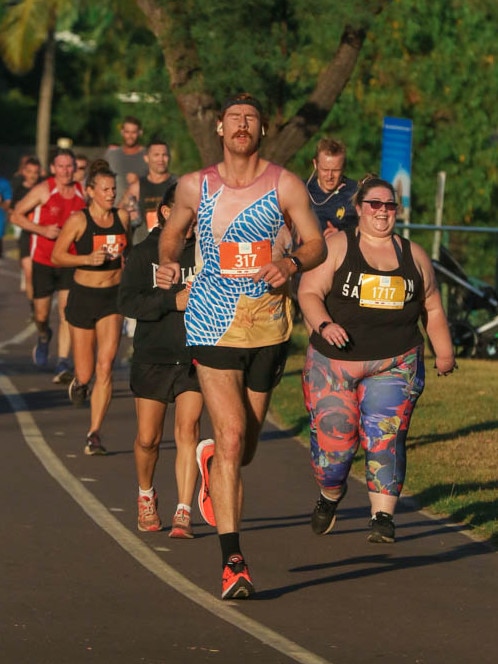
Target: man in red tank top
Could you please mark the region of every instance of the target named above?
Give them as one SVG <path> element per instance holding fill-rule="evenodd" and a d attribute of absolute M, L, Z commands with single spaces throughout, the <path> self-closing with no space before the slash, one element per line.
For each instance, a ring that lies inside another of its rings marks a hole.
<path fill-rule="evenodd" d="M 38 333 L 38 341 L 33 350 L 33 360 L 36 366 L 44 367 L 48 364 L 49 345 L 52 335 L 49 319 L 53 294 L 58 291 L 59 328 L 58 333 L 58 357 L 54 379 L 55 383 L 66 383 L 72 379 L 69 360 L 70 350 L 70 341 L 69 330 L 64 313 L 73 270 L 69 268 L 56 268 L 50 259 L 55 241 L 62 227 L 72 213 L 86 207 L 83 189 L 79 183 L 74 182 L 75 158 L 72 150 L 58 148 L 53 155 L 50 166 L 51 176 L 33 188 L 14 208 L 11 221 L 33 235 L 31 253 L 33 261 L 34 318 Z M 27 215 L 33 209 L 34 213 L 32 220 Z"/>

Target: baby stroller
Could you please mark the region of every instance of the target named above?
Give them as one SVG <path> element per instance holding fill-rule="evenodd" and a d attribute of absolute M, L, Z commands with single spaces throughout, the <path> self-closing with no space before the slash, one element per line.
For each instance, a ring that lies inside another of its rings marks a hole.
<path fill-rule="evenodd" d="M 439 260 L 432 260 L 445 306 L 456 355 L 460 357 L 491 358 L 498 358 L 498 297 L 494 289 L 484 282 L 466 275 L 463 269 L 447 249 L 441 246 Z"/>

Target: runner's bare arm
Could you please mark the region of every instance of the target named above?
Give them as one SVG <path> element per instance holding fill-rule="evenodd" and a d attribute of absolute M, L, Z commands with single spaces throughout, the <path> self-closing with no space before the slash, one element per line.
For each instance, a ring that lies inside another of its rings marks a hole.
<path fill-rule="evenodd" d="M 303 272 L 311 269 L 320 264 L 326 257 L 326 245 L 317 219 L 311 208 L 308 193 L 302 181 L 295 175 L 285 170 L 281 175 L 278 187 L 278 194 L 281 207 L 287 218 L 291 219 L 301 243 L 299 247 L 293 254 L 299 261 Z M 289 277 L 296 273 L 298 269 L 294 263 L 287 257 L 262 267 L 258 274 L 254 276 L 255 282 L 262 278 L 273 287 L 277 288 L 287 281 Z"/>
<path fill-rule="evenodd" d="M 80 211 L 72 214 L 62 228 L 53 248 L 51 259 L 54 265 L 61 267 L 78 267 L 86 265 L 99 265 L 103 264 L 106 258 L 106 253 L 102 248 L 96 251 L 86 255 L 77 255 L 70 253 L 69 249 L 73 242 L 79 239 L 85 230 L 86 226 L 86 218 L 83 212 Z"/>
<path fill-rule="evenodd" d="M 347 332 L 343 327 L 333 322 L 333 320 L 325 305 L 325 299 L 332 287 L 335 272 L 338 266 L 343 262 L 347 247 L 346 235 L 337 233 L 327 238 L 327 256 L 324 262 L 302 275 L 298 290 L 298 300 L 308 331 L 314 330 L 319 333 L 330 343 L 331 335 L 335 335 L 337 340 L 348 341 Z M 327 327 L 319 327 L 326 322 L 331 324 Z"/>
<path fill-rule="evenodd" d="M 299 178 L 289 171 L 284 171 L 281 177 L 279 185 L 279 196 L 284 212 L 293 222 L 301 243 L 299 247 L 294 253 L 302 263 L 304 271 L 311 269 L 323 262 L 326 256 L 325 242 L 316 216 L 311 207 L 308 193 L 304 184 Z"/>
<path fill-rule="evenodd" d="M 47 182 L 46 181 L 34 186 L 15 206 L 11 215 L 10 221 L 24 230 L 46 237 L 50 239 L 55 239 L 59 233 L 59 227 L 55 224 L 41 226 L 35 223 L 28 218 L 28 214 L 36 207 L 45 203 L 48 199 L 50 194 Z"/>
<path fill-rule="evenodd" d="M 196 215 L 200 197 L 200 173 L 196 172 L 185 175 L 179 180 L 175 196 L 175 203 L 167 222 L 162 230 L 159 242 L 159 251 L 160 265 L 156 273 L 156 280 L 159 287 L 167 289 L 180 280 L 180 267 L 178 260 L 184 248 L 186 234 Z"/>
<path fill-rule="evenodd" d="M 123 194 L 121 200 L 117 203 L 117 207 L 127 209 L 130 199 L 133 195 L 138 201 L 140 194 L 140 190 L 139 181 L 138 179 L 130 185 L 128 187 Z"/>
<path fill-rule="evenodd" d="M 435 353 L 435 366 L 441 376 L 452 372 L 456 365 L 455 361 L 453 344 L 445 312 L 442 303 L 432 262 L 424 250 L 417 243 L 411 242 L 412 254 L 418 269 L 422 276 L 424 284 L 425 294 L 423 323 Z"/>

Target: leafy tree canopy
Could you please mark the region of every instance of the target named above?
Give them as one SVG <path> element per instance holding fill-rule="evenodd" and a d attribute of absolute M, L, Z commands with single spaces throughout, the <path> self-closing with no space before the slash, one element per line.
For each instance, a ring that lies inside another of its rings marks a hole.
<path fill-rule="evenodd" d="M 200 166 L 199 139 L 192 130 L 191 116 L 216 108 L 227 94 L 247 89 L 261 98 L 270 115 L 270 134 L 263 147 L 271 154 L 284 155 L 288 166 L 304 177 L 310 173 L 311 158 L 319 135 L 337 135 L 347 143 L 349 155 L 348 175 L 355 178 L 380 167 L 382 119 L 386 115 L 410 118 L 414 124 L 412 191 L 412 221 L 432 223 L 437 171 L 446 170 L 445 223 L 495 225 L 494 210 L 498 197 L 496 146 L 498 112 L 495 101 L 498 91 L 496 32 L 498 6 L 495 0 L 398 0 L 389 2 L 328 0 L 315 4 L 300 0 L 250 0 L 237 4 L 223 0 L 103 0 L 98 3 L 80 0 L 60 15 L 57 30 L 76 34 L 85 46 L 70 41 L 58 42 L 57 75 L 51 135 L 70 135 L 77 143 L 105 145 L 119 140 L 118 125 L 124 114 L 132 113 L 143 119 L 146 137 L 162 133 L 172 144 L 175 170 L 180 173 Z M 293 136 L 284 132 L 306 107 L 324 76 L 330 75 L 321 92 L 323 98 L 344 74 L 344 60 L 334 58 L 351 35 L 357 37 L 355 61 L 347 82 L 316 127 L 308 126 L 307 144 L 292 151 Z M 33 96 L 28 90 L 31 74 L 16 78 L 4 70 L 0 75 L 0 97 L 28 114 L 33 112 Z M 472 238 L 474 256 L 480 257 L 489 238 Z M 18 4 L 51 5 L 57 0 L 23 0 Z M 122 100 L 127 93 L 137 93 L 139 101 L 133 104 Z M 188 109 L 188 93 L 199 102 Z M 205 127 L 214 125 L 208 116 Z M 22 115 L 9 113 L 11 120 Z M 4 116 L 0 125 L 8 126 Z"/>

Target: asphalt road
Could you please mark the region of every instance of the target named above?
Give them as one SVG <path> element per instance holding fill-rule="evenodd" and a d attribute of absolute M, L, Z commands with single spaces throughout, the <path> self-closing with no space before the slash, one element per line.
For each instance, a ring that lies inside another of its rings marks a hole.
<path fill-rule="evenodd" d="M 64 389 L 51 383 L 52 373 L 37 370 L 30 360 L 36 332 L 26 319 L 28 308 L 19 287 L 18 263 L 11 257 L 0 262 L 0 449 L 2 453 L 0 489 L 0 664 L 182 664 L 243 662 L 248 664 L 333 663 L 485 664 L 496 661 L 498 641 L 498 556 L 485 545 L 471 540 L 464 531 L 416 511 L 409 500 L 402 499 L 396 519 L 398 539 L 394 545 L 372 545 L 367 542 L 368 507 L 365 486 L 353 480 L 340 509 L 336 527 L 330 535 L 318 538 L 310 531 L 309 514 L 317 497 L 305 449 L 295 440 L 269 424 L 264 431 L 256 459 L 245 472 L 246 500 L 241 542 L 258 591 L 251 601 L 220 601 L 221 561 L 216 532 L 202 521 L 195 504 L 193 541 L 170 540 L 165 532 L 140 534 L 136 528 L 136 484 L 132 451 L 135 423 L 133 402 L 128 389 L 128 366 L 124 358 L 131 341 L 124 337 L 115 373 L 115 395 L 103 430 L 104 442 L 111 453 L 106 457 L 85 457 L 83 451 L 90 412 L 72 407 Z M 156 477 L 162 520 L 168 525 L 175 507 L 174 446 L 169 412 Z M 204 436 L 209 432 L 209 421 L 204 421 Z"/>

